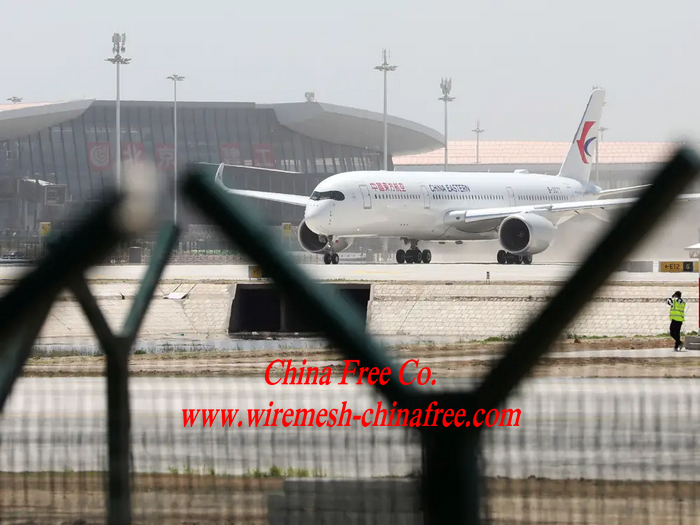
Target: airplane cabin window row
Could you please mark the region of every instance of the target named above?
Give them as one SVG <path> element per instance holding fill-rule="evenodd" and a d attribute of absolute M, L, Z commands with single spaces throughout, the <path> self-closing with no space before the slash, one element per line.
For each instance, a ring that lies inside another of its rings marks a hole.
<path fill-rule="evenodd" d="M 483 194 L 432 194 L 432 198 L 436 200 L 496 200 L 505 201 L 505 196 L 501 195 Z M 521 200 L 528 201 L 566 201 L 570 198 L 565 195 L 523 195 L 517 197 Z M 421 194 L 400 194 L 374 194 L 374 199 L 391 200 L 422 200 Z M 336 200 L 343 200 L 344 197 L 335 199 Z M 319 200 L 317 199 L 312 196 L 312 200 Z M 334 198 L 332 197 L 320 197 L 323 198 Z M 336 194 L 341 192 L 332 192 Z"/>

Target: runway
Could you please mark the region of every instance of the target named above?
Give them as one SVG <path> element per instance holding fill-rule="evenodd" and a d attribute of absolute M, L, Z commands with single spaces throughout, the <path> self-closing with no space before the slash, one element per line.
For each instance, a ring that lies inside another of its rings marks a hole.
<path fill-rule="evenodd" d="M 268 408 L 271 400 L 276 408 L 341 408 L 344 400 L 355 414 L 377 406 L 379 396 L 369 387 L 346 385 L 266 385 L 262 379 L 190 378 L 130 378 L 134 467 L 139 472 L 166 472 L 187 467 L 195 471 L 240 474 L 249 469 L 279 467 L 322 469 L 329 476 L 354 477 L 404 475 L 420 466 L 418 434 L 405 428 L 363 427 L 356 421 L 349 427 L 277 427 L 247 428 L 247 410 Z M 641 379 L 541 379 L 528 381 L 505 407 L 521 409 L 520 426 L 484 428 L 484 453 L 488 475 L 516 478 L 538 476 L 562 479 L 698 480 L 697 430 L 700 420 L 696 405 L 700 387 L 695 380 Z M 98 378 L 22 378 L 17 385 L 0 420 L 0 471 L 101 470 L 106 467 L 106 416 L 105 379 Z M 182 409 L 240 409 L 239 419 L 246 421 L 242 427 L 222 428 L 220 417 L 211 428 L 203 428 L 201 415 L 193 428 L 183 428 Z M 452 388 L 454 384 L 441 379 L 436 388 Z M 470 383 L 462 380 L 458 385 L 466 389 Z"/>
<path fill-rule="evenodd" d="M 436 263 L 416 265 L 380 264 L 344 264 L 339 265 L 301 264 L 300 267 L 316 280 L 329 281 L 419 282 L 443 282 L 486 281 L 488 271 L 490 281 L 549 282 L 567 280 L 580 266 L 573 264 L 563 264 L 502 265 L 483 263 L 462 264 L 458 263 Z M 244 281 L 249 279 L 249 265 L 177 265 L 168 265 L 163 276 L 164 280 L 196 281 L 221 280 Z M 140 280 L 146 272 L 146 265 L 94 266 L 88 273 L 88 279 L 95 280 L 119 281 L 126 280 Z M 609 281 L 696 283 L 698 278 L 697 273 L 662 273 L 654 272 L 642 273 L 614 272 Z M 0 267 L 0 280 L 17 280 L 28 271 L 31 267 L 21 266 Z"/>

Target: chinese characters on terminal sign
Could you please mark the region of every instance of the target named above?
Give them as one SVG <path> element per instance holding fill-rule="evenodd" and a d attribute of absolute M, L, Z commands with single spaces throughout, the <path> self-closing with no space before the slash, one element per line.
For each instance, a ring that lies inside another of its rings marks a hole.
<path fill-rule="evenodd" d="M 401 426 L 405 427 L 436 426 L 474 427 L 513 426 L 518 427 L 521 414 L 521 409 L 481 409 L 469 414 L 465 408 L 438 408 L 438 401 L 433 401 L 426 407 L 415 407 L 411 409 L 397 406 L 396 401 L 385 407 L 381 400 L 372 408 L 353 411 L 346 400 L 334 408 L 276 408 L 273 401 L 269 401 L 267 408 L 247 409 L 247 417 L 240 408 L 182 408 L 184 427 L 193 427 L 196 419 L 202 414 L 202 427 L 211 427 L 220 413 L 222 427 L 292 426 L 315 426 L 319 427 L 350 426 L 354 422 L 362 427 L 375 426 Z M 330 385 L 333 374 L 333 366 L 325 366 L 320 370 L 304 359 L 300 367 L 292 365 L 292 360 L 275 359 L 267 367 L 263 376 L 267 385 Z M 375 367 L 361 367 L 359 360 L 344 360 L 344 369 L 338 385 L 386 385 L 392 378 L 392 370 L 387 367 L 382 370 Z M 403 385 L 435 385 L 430 368 L 419 366 L 419 359 L 409 359 L 399 369 L 397 379 Z M 415 374 L 412 378 L 404 376 L 411 373 Z M 275 380 L 270 376 L 274 369 Z M 239 412 L 243 412 L 239 420 Z"/>
<path fill-rule="evenodd" d="M 377 191 L 387 191 L 402 192 L 406 192 L 404 185 L 400 183 L 391 183 L 378 182 L 374 183 L 370 183 L 370 189 Z"/>

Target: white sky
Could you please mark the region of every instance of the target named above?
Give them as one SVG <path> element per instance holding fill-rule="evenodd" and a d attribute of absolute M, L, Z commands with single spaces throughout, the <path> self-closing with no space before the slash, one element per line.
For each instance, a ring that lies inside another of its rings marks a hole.
<path fill-rule="evenodd" d="M 696 138 L 700 112 L 700 71 L 696 58 L 700 37 L 700 3 L 687 0 L 616 2 L 597 0 L 566 2 L 559 0 L 494 0 L 478 2 L 396 0 L 337 2 L 314 0 L 251 2 L 200 0 L 196 2 L 73 0 L 69 2 L 0 0 L 2 62 L 0 100 L 16 95 L 28 102 L 85 98 L 114 99 L 115 67 L 103 60 L 111 55 L 111 34 L 127 32 L 127 55 L 134 61 L 123 70 L 122 98 L 138 100 L 170 100 L 173 84 L 164 78 L 174 72 L 187 77 L 178 87 L 179 100 L 270 102 L 302 101 L 305 91 L 315 91 L 317 100 L 382 112 L 382 74 L 372 68 L 381 62 L 381 47 L 388 47 L 398 70 L 389 76 L 389 112 L 443 131 L 443 108 L 439 84 L 442 76 L 452 76 L 454 101 L 450 106 L 450 139 L 472 139 L 477 117 L 481 120 L 482 140 L 571 140 L 593 85 L 600 84 L 608 90 L 603 118 L 607 141 L 657 141 Z"/>

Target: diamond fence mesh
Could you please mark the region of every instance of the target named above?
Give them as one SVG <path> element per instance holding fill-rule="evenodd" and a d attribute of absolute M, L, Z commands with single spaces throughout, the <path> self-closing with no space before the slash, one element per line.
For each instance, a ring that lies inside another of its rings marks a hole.
<path fill-rule="evenodd" d="M 107 521 L 111 523 L 469 523 L 595 523 L 611 520 L 629 523 L 696 522 L 696 389 L 692 380 L 657 377 L 629 380 L 532 378 L 533 367 L 551 347 L 559 331 L 575 315 L 643 234 L 638 231 L 652 225 L 700 166 L 697 158 L 682 149 L 590 258 L 514 343 L 492 362 L 478 380 L 441 379 L 436 387 L 407 386 L 393 380 L 375 387 L 338 384 L 343 367 L 336 362 L 324 363 L 334 372 L 329 385 L 268 385 L 260 376 L 244 377 L 245 363 L 231 362 L 229 373 L 211 374 L 186 356 L 157 375 L 129 377 L 127 365 L 133 342 L 178 234 L 173 226 L 163 230 L 139 292 L 121 330 L 115 336 L 81 277 L 85 269 L 103 258 L 124 236 L 109 215 L 120 199 L 109 201 L 68 240 L 54 245 L 44 260 L 0 300 L 0 334 L 7 339 L 0 355 L 3 418 L 0 422 L 0 518 L 7 523 L 79 523 Z M 347 359 L 357 359 L 361 366 L 391 367 L 393 377 L 400 365 L 366 334 L 356 312 L 337 296 L 328 296 L 262 236 L 254 218 L 216 192 L 205 174 L 195 170 L 185 178 L 184 193 L 221 226 L 225 234 L 262 266 L 286 293 L 299 295 L 301 314 L 318 316 L 332 346 Z M 83 357 L 104 364 L 106 377 L 77 377 L 65 372 L 21 377 L 47 303 L 63 286 L 73 289 L 99 339 L 105 356 Z M 379 410 L 379 403 L 404 423 L 365 424 L 366 409 Z M 440 426 L 438 408 L 455 419 L 461 409 L 463 426 Z M 509 408 L 519 410 L 516 425 L 497 423 Z M 344 424 L 325 425 L 333 409 Z M 419 349 L 414 357 L 433 357 Z M 411 424 L 417 410 L 421 423 Z M 316 424 L 304 424 L 309 415 Z"/>
<path fill-rule="evenodd" d="M 421 453 L 419 432 L 408 426 L 364 426 L 356 420 L 348 426 L 295 426 L 293 421 L 310 423 L 308 412 L 298 417 L 296 410 L 342 410 L 343 403 L 357 415 L 388 401 L 368 386 L 351 385 L 323 387 L 308 385 L 268 385 L 260 378 L 222 377 L 139 377 L 131 379 L 133 512 L 136 523 L 423 523 L 420 495 Z M 507 406 L 521 409 L 519 426 L 494 426 L 484 430 L 482 457 L 486 494 L 483 512 L 488 523 L 689 523 L 700 519 L 696 429 L 700 423 L 697 399 L 700 390 L 692 380 L 668 380 L 661 377 L 637 381 L 598 379 L 576 381 L 544 378 L 527 380 Z M 1 519 L 3 523 L 100 522 L 105 514 L 104 478 L 107 467 L 105 384 L 103 378 L 65 377 L 24 377 L 18 381 L 0 425 Z M 294 410 L 285 428 L 281 412 L 276 426 L 265 426 L 266 415 L 251 429 L 248 410 L 266 411 L 272 401 L 273 409 Z M 439 381 L 453 389 L 470 385 L 469 381 Z M 223 415 L 236 408 L 240 412 L 231 425 Z M 195 419 L 185 424 L 182 410 Z"/>

